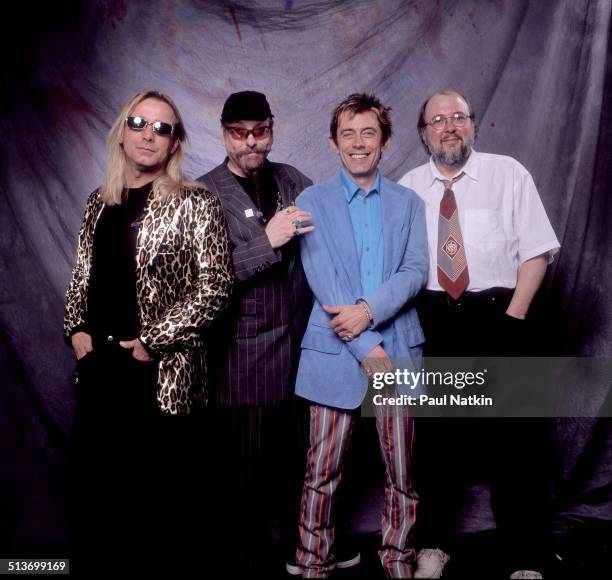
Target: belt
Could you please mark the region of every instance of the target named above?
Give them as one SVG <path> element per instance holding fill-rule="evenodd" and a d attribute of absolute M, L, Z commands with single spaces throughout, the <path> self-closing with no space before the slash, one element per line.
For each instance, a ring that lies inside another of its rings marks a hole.
<path fill-rule="evenodd" d="M 109 333 L 101 332 L 91 332 L 93 346 L 98 348 L 106 346 L 115 346 L 120 347 L 119 341 L 127 340 L 131 340 L 134 338 L 128 338 L 122 335 L 114 335 Z"/>
<path fill-rule="evenodd" d="M 447 292 L 441 291 L 425 290 L 420 294 L 419 299 L 422 303 L 431 302 L 452 307 L 460 308 L 466 306 L 478 304 L 481 305 L 485 304 L 496 305 L 510 300 L 514 292 L 514 289 L 499 287 L 495 287 L 478 292 L 467 291 L 462 294 L 458 300 L 454 300 Z"/>

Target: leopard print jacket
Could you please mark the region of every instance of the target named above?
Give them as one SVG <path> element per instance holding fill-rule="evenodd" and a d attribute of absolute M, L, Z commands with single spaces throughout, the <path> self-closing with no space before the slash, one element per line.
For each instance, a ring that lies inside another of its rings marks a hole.
<path fill-rule="evenodd" d="M 165 203 L 154 200 L 152 192 L 147 200 L 137 238 L 136 283 L 141 333 L 139 339 L 159 358 L 157 400 L 161 412 L 169 414 L 188 414 L 196 407 L 206 404 L 208 391 L 205 352 L 201 331 L 223 311 L 230 293 L 233 280 L 223 209 L 216 195 L 203 189 L 185 190 Z M 76 328 L 86 324 L 87 295 L 95 227 L 104 206 L 97 189 L 90 196 L 86 205 L 83 224 L 79 234 L 76 263 L 67 292 L 64 326 L 64 334 L 67 342 Z"/>

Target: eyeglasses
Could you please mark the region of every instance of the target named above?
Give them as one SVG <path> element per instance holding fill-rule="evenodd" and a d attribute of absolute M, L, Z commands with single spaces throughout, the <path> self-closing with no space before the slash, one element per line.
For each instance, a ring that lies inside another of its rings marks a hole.
<path fill-rule="evenodd" d="M 166 136 L 172 135 L 174 132 L 176 127 L 171 124 L 159 121 L 151 122 L 146 121 L 145 119 L 139 116 L 129 116 L 125 118 L 126 125 L 132 130 L 137 131 L 143 131 L 147 126 L 151 126 L 154 132 L 159 135 Z"/>
<path fill-rule="evenodd" d="M 426 124 L 432 127 L 436 131 L 440 132 L 443 131 L 446 125 L 446 121 L 450 120 L 452 125 L 457 128 L 461 128 L 465 126 L 468 119 L 472 119 L 474 115 L 467 115 L 458 112 L 448 116 L 442 115 L 436 115 Z"/>
<path fill-rule="evenodd" d="M 230 133 L 231 137 L 238 140 L 244 141 L 248 139 L 249 135 L 253 135 L 256 140 L 262 140 L 266 138 L 270 135 L 271 131 L 271 126 L 265 126 L 257 127 L 253 129 L 247 129 L 242 127 L 230 126 L 224 126 L 226 130 Z"/>

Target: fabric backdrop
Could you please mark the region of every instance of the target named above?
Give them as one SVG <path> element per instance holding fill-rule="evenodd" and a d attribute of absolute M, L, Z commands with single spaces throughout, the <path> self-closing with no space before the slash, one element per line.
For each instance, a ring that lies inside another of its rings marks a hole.
<path fill-rule="evenodd" d="M 382 162 L 383 172 L 393 179 L 426 160 L 414 126 L 421 102 L 435 90 L 453 86 L 471 98 L 481 124 L 476 149 L 514 156 L 531 171 L 562 247 L 540 294 L 536 312 L 550 329 L 550 353 L 610 356 L 612 348 L 612 241 L 610 187 L 612 178 L 610 0 L 527 1 L 523 0 L 379 0 L 155 1 L 97 0 L 88 2 L 18 3 L 15 16 L 3 26 L 19 28 L 20 43 L 10 34 L 2 35 L 0 226 L 0 457 L 0 555 L 57 555 L 66 541 L 60 497 L 66 445 L 73 413 L 73 358 L 61 335 L 64 300 L 86 197 L 101 181 L 106 133 L 123 103 L 140 89 L 155 88 L 173 97 L 182 111 L 191 140 L 186 172 L 194 178 L 218 164 L 225 155 L 219 141 L 219 113 L 229 93 L 250 88 L 266 92 L 275 116 L 275 141 L 271 159 L 293 164 L 317 182 L 337 172 L 338 161 L 327 145 L 329 118 L 334 105 L 353 91 L 372 91 L 393 108 L 394 138 Z M 612 433 L 609 420 L 567 419 L 554 422 L 558 445 L 556 492 L 559 512 L 612 519 Z"/>

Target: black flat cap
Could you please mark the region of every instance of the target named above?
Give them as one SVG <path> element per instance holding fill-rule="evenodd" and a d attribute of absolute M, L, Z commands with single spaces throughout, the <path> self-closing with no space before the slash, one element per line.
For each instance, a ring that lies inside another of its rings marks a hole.
<path fill-rule="evenodd" d="M 223 108 L 221 118 L 221 123 L 244 120 L 262 121 L 273 116 L 268 102 L 264 94 L 254 91 L 242 91 L 230 95 L 226 101 Z"/>

